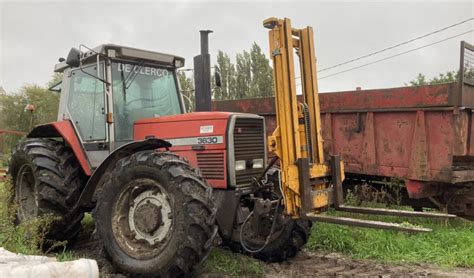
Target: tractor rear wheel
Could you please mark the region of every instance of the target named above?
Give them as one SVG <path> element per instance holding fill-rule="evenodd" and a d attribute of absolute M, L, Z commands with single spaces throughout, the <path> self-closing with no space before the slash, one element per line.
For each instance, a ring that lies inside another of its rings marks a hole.
<path fill-rule="evenodd" d="M 97 233 L 104 245 L 105 250 L 114 265 L 122 271 L 135 274 L 161 276 L 181 276 L 190 273 L 196 265 L 206 258 L 210 251 L 213 240 L 217 232 L 215 221 L 216 209 L 211 197 L 212 190 L 199 175 L 184 161 L 177 156 L 168 152 L 146 151 L 141 151 L 118 161 L 99 193 L 95 216 Z"/>
<path fill-rule="evenodd" d="M 26 140 L 19 143 L 13 153 L 9 165 L 9 173 L 13 179 L 15 200 L 18 204 L 17 219 L 18 224 L 38 216 L 49 214 L 55 217 L 45 237 L 49 240 L 56 240 L 61 241 L 74 239 L 81 230 L 81 221 L 83 217 L 83 212 L 78 212 L 65 218 L 77 201 L 86 182 L 86 178 L 72 150 L 63 143 L 52 139 L 35 138 Z"/>

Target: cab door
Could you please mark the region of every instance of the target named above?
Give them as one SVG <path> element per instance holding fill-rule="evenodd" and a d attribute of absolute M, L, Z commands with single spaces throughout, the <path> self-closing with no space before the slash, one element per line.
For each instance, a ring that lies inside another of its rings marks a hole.
<path fill-rule="evenodd" d="M 68 115 L 78 134 L 85 150 L 89 161 L 93 169 L 99 166 L 102 161 L 108 156 L 110 148 L 109 146 L 108 133 L 106 119 L 106 104 L 104 91 L 105 87 L 105 83 L 97 78 L 98 74 L 104 76 L 104 68 L 103 63 L 99 63 L 99 72 L 97 69 L 97 64 L 83 67 L 83 69 L 74 69 L 68 73 L 68 82 L 64 85 L 68 86 L 67 109 Z"/>

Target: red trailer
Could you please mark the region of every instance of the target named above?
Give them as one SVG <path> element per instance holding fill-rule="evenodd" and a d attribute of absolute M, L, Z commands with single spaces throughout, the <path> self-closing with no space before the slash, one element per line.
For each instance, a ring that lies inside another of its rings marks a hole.
<path fill-rule="evenodd" d="M 346 174 L 349 179 L 378 180 L 393 177 L 404 179 L 408 195 L 411 199 L 426 200 L 441 208 L 447 207 L 453 213 L 460 215 L 474 216 L 474 124 L 472 112 L 474 108 L 474 83 L 472 79 L 472 69 L 466 72 L 464 61 L 459 82 L 436 85 L 383 89 L 350 91 L 320 94 L 322 132 L 326 154 L 340 154 L 344 160 Z M 254 113 L 265 116 L 266 122 L 267 134 L 273 131 L 275 126 L 275 109 L 273 97 L 272 98 L 246 99 L 234 101 L 217 101 L 213 103 L 213 110 Z"/>

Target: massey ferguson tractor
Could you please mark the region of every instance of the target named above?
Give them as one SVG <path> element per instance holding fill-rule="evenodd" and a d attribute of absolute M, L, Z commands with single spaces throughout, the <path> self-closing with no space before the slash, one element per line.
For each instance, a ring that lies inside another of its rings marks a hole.
<path fill-rule="evenodd" d="M 141 275 L 175 276 L 186 275 L 209 254 L 214 238 L 218 233 L 226 246 L 266 261 L 281 261 L 294 256 L 307 241 L 311 220 L 342 224 L 410 231 L 428 231 L 426 229 L 395 224 L 338 217 L 322 214 L 332 204 L 336 209 L 361 213 L 447 217 L 439 214 L 349 207 L 343 204 L 341 182 L 344 176 L 343 165 L 337 156 L 324 158 L 321 138 L 313 34 L 311 27 L 292 29 L 289 19 L 281 20 L 270 18 L 263 23 L 270 30 L 270 52 L 273 60 L 277 118 L 277 128 L 268 141 L 268 146 L 274 157 L 267 163 L 267 141 L 263 117 L 251 114 L 220 112 L 204 112 L 186 113 L 177 77 L 177 70 L 184 66 L 184 59 L 177 56 L 116 45 L 107 44 L 91 49 L 83 47 L 71 50 L 68 56 L 55 66 L 55 72 L 63 73 L 63 83 L 56 88 L 61 93 L 58 121 L 35 127 L 17 147 L 12 156 L 9 171 L 13 179 L 18 210 L 17 221 L 50 213 L 58 217 L 47 234 L 50 240 L 73 240 L 81 230 L 81 220 L 85 212 L 92 212 L 96 225 L 96 233 L 111 261 L 121 271 Z M 210 59 L 207 40 L 208 31 L 201 31 L 201 55 L 195 56 L 196 110 L 210 110 Z M 304 101 L 297 103 L 293 55 L 295 48 L 300 62 Z"/>

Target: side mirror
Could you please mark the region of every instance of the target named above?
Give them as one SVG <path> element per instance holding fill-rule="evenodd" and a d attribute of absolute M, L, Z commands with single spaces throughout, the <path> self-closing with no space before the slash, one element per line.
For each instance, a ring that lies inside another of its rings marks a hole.
<path fill-rule="evenodd" d="M 215 72 L 215 84 L 217 87 L 221 87 L 221 76 L 219 71 L 217 69 Z"/>
<path fill-rule="evenodd" d="M 66 64 L 72 67 L 79 67 L 80 65 L 80 51 L 76 48 L 71 48 L 66 60 Z"/>

